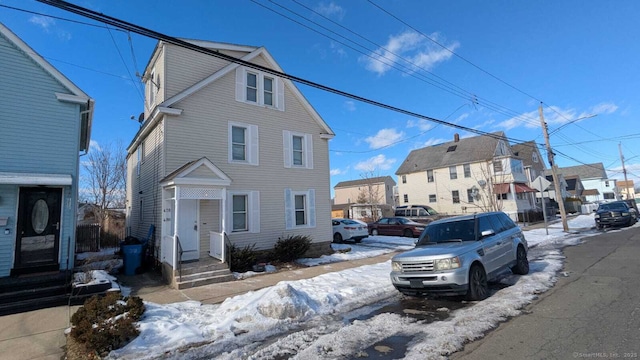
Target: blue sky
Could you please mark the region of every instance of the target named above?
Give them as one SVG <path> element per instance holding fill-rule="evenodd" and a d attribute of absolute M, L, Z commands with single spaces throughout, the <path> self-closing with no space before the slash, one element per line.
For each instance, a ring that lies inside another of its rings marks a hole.
<path fill-rule="evenodd" d="M 640 2 L 631 0 L 613 1 L 490 1 L 428 1 L 366 0 L 344 1 L 270 0 L 205 1 L 73 0 L 75 4 L 172 36 L 266 47 L 287 73 L 409 111 L 488 132 L 503 131 L 514 141 L 544 142 L 537 111 L 541 100 L 559 167 L 602 162 L 612 178 L 623 179 L 618 143 L 622 146 L 628 178 L 640 184 L 640 93 L 640 51 L 638 19 Z M 128 145 L 138 129 L 138 123 L 129 119 L 141 113 L 143 88 L 135 73 L 142 73 L 156 41 L 136 34 L 129 34 L 31 0 L 0 0 L 0 21 L 97 101 L 92 138 L 97 146 L 119 140 Z M 358 179 L 366 173 L 393 175 L 411 150 L 452 140 L 457 131 L 463 138 L 471 134 L 368 105 L 298 84 L 301 91 L 337 135 L 330 143 L 331 187 L 340 181 Z M 37 13 L 18 11 L 9 6 Z"/>

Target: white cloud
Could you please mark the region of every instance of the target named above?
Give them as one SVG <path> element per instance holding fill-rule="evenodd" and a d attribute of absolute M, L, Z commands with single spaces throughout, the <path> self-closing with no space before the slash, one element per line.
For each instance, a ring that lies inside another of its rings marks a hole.
<path fill-rule="evenodd" d="M 330 171 L 330 175 L 333 176 L 340 175 L 346 173 L 343 170 L 339 169 L 331 169 Z"/>
<path fill-rule="evenodd" d="M 460 46 L 458 42 L 454 42 L 444 45 L 447 49 L 442 48 L 420 34 L 414 31 L 409 30 L 396 36 L 391 36 L 387 44 L 366 56 L 359 57 L 361 61 L 365 62 L 366 69 L 381 75 L 390 70 L 393 63 L 403 63 L 411 68 L 414 72 L 422 69 L 429 70 L 439 63 L 447 60 L 453 56 L 452 52 Z M 438 33 L 435 33 L 428 36 L 442 44 L 443 42 Z"/>
<path fill-rule="evenodd" d="M 439 138 L 430 138 L 424 143 L 424 147 L 441 144 L 448 141 L 450 140 Z"/>
<path fill-rule="evenodd" d="M 92 150 L 101 151 L 101 148 L 99 144 L 96 140 L 90 140 L 89 152 L 90 151 Z"/>
<path fill-rule="evenodd" d="M 28 21 L 33 24 L 40 27 L 47 33 L 52 33 L 52 29 L 56 35 L 63 41 L 67 41 L 71 39 L 71 33 L 61 29 L 58 29 L 55 27 L 56 23 L 54 19 L 45 16 L 35 15 L 30 17 Z"/>
<path fill-rule="evenodd" d="M 391 169 L 391 166 L 396 163 L 396 159 L 388 159 L 382 154 L 375 156 L 364 161 L 357 163 L 354 167 L 355 169 L 360 171 L 367 172 L 379 170 L 387 170 Z"/>
<path fill-rule="evenodd" d="M 352 112 L 356 110 L 355 102 L 351 101 L 345 101 L 343 107 L 348 111 Z"/>
<path fill-rule="evenodd" d="M 339 20 L 343 19 L 346 13 L 346 10 L 332 1 L 328 3 L 322 2 L 317 5 L 314 9 L 317 12 L 327 17 L 331 17 Z"/>
<path fill-rule="evenodd" d="M 341 47 L 336 43 L 332 41 L 331 43 L 330 41 L 330 48 L 332 53 L 337 54 L 339 58 L 346 58 L 347 56 L 347 52 Z"/>
<path fill-rule="evenodd" d="M 601 103 L 591 107 L 586 111 L 579 112 L 575 109 L 565 109 L 555 106 L 548 106 L 543 109 L 545 121 L 550 127 L 550 131 L 554 131 L 553 127 L 559 127 L 570 122 L 572 123 L 582 121 L 584 119 L 593 117 L 595 115 L 604 115 L 613 113 L 618 110 L 618 106 L 612 103 Z M 499 123 L 495 127 L 506 130 L 509 130 L 521 126 L 528 128 L 540 128 L 539 114 L 538 110 L 534 110 L 509 119 Z"/>
<path fill-rule="evenodd" d="M 433 123 L 429 121 L 424 119 L 420 119 L 414 120 L 415 119 L 411 119 L 407 121 L 407 128 L 411 128 L 416 127 L 421 131 L 427 131 L 433 128 L 434 127 Z"/>
<path fill-rule="evenodd" d="M 404 132 L 398 132 L 394 129 L 381 129 L 375 136 L 367 137 L 365 140 L 369 145 L 371 149 L 377 149 L 391 145 L 400 140 L 404 136 Z"/>
<path fill-rule="evenodd" d="M 593 114 L 610 114 L 615 112 L 618 108 L 618 106 L 612 103 L 603 103 L 593 106 L 591 112 Z"/>

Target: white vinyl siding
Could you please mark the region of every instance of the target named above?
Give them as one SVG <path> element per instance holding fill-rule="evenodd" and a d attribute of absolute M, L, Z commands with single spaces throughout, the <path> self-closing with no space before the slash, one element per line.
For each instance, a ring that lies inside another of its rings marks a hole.
<path fill-rule="evenodd" d="M 234 122 L 228 122 L 228 142 L 229 146 L 228 151 L 228 163 L 242 163 L 259 166 L 259 152 L 258 127 L 255 125 L 246 124 Z"/>
<path fill-rule="evenodd" d="M 315 211 L 315 189 L 310 189 L 306 191 L 294 191 L 290 189 L 285 189 L 285 221 L 286 229 L 303 228 L 307 227 L 312 228 L 316 226 Z"/>
<path fill-rule="evenodd" d="M 282 111 L 284 111 L 284 84 L 282 80 L 262 72 L 240 66 L 236 70 L 236 101 L 272 108 Z"/>
<path fill-rule="evenodd" d="M 228 211 L 228 221 L 227 226 L 230 231 L 235 232 L 239 232 L 260 233 L 260 191 L 231 191 L 228 195 L 227 203 Z"/>
<path fill-rule="evenodd" d="M 313 169 L 313 138 L 311 134 L 298 133 L 285 130 L 283 134 L 284 164 L 285 168 L 300 168 Z"/>

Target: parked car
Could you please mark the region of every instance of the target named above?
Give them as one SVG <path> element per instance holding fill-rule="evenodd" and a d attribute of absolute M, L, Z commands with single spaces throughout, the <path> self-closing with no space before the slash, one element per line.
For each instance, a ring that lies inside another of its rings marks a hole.
<path fill-rule="evenodd" d="M 410 205 L 408 206 L 400 206 L 396 207 L 395 212 L 395 216 L 405 217 L 417 222 L 426 223 L 446 217 L 449 215 L 439 213 L 434 209 L 428 206 L 424 205 Z"/>
<path fill-rule="evenodd" d="M 367 224 L 356 220 L 340 218 L 332 218 L 333 232 L 333 242 L 337 243 L 341 243 L 345 240 L 352 240 L 357 243 L 361 242 L 365 238 L 369 236 Z"/>
<path fill-rule="evenodd" d="M 389 235 L 394 236 L 417 237 L 422 233 L 425 228 L 425 224 L 414 221 L 404 217 L 384 217 L 373 223 L 368 224 L 369 233 L 372 235 Z"/>
<path fill-rule="evenodd" d="M 637 222 L 638 214 L 635 208 L 630 207 L 626 201 L 612 201 L 614 202 L 601 203 L 595 211 L 594 217 L 597 229 L 601 229 L 606 226 L 629 226 L 634 224 Z"/>
<path fill-rule="evenodd" d="M 491 212 L 471 215 L 458 216 L 435 221 L 429 224 L 416 243 L 416 248 L 393 257 L 392 262 L 391 280 L 395 288 L 405 295 L 418 296 L 434 294 L 445 295 L 465 295 L 470 300 L 482 300 L 489 295 L 488 282 L 510 268 L 513 273 L 523 275 L 529 273 L 529 263 L 527 258 L 528 244 L 520 228 L 503 212 Z"/>

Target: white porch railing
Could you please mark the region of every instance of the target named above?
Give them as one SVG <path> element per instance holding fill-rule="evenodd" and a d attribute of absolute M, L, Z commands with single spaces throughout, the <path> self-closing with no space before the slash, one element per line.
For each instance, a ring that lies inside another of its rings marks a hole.
<path fill-rule="evenodd" d="M 223 262 L 226 262 L 225 255 L 225 249 L 224 234 L 212 231 L 210 231 L 210 256 L 211 256 Z"/>

